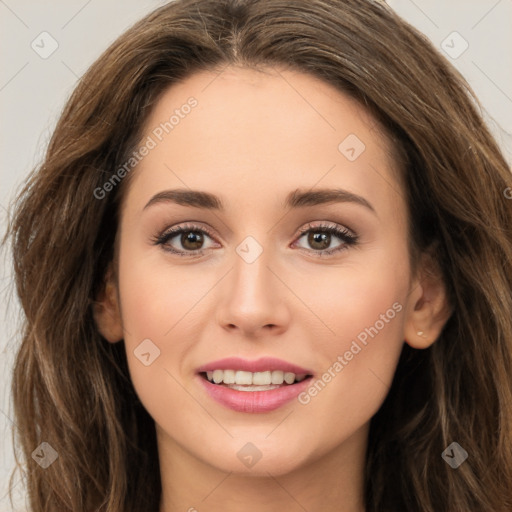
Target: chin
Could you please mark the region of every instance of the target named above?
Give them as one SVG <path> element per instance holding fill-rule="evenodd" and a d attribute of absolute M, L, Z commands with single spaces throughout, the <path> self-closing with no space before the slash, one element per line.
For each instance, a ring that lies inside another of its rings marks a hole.
<path fill-rule="evenodd" d="M 276 436 L 274 440 L 247 435 L 233 439 L 228 443 L 220 443 L 210 447 L 205 447 L 206 453 L 213 454 L 204 459 L 204 453 L 200 455 L 206 463 L 222 471 L 243 475 L 249 475 L 257 477 L 268 477 L 269 473 L 274 476 L 284 475 L 292 472 L 303 466 L 308 458 L 302 442 L 296 443 L 284 442 L 282 438 Z"/>

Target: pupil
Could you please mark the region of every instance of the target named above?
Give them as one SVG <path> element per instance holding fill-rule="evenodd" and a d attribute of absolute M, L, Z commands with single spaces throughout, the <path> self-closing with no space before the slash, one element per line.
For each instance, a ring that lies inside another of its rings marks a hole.
<path fill-rule="evenodd" d="M 310 232 L 308 239 L 308 243 L 314 248 L 322 250 L 329 247 L 330 241 L 330 233 L 320 233 Z M 320 246 L 314 246 L 319 242 Z"/>
<path fill-rule="evenodd" d="M 190 232 L 183 233 L 181 237 L 181 242 L 183 247 L 191 250 L 195 250 L 199 249 L 203 242 L 201 233 L 196 232 L 188 231 Z"/>

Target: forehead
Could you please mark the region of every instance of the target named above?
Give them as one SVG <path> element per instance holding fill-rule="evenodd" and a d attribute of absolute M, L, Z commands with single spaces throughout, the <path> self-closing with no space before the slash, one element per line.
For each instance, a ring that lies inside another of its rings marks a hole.
<path fill-rule="evenodd" d="M 145 123 L 142 143 L 151 139 L 153 147 L 138 165 L 132 177 L 138 196 L 146 197 L 158 190 L 177 186 L 208 190 L 219 195 L 241 201 L 247 206 L 252 202 L 259 203 L 263 197 L 286 195 L 291 188 L 334 187 L 342 186 L 358 194 L 370 196 L 379 203 L 388 194 L 401 195 L 393 149 L 376 120 L 354 100 L 323 81 L 306 74 L 277 68 L 261 71 L 230 67 L 223 70 L 200 72 L 168 88 L 159 99 Z"/>

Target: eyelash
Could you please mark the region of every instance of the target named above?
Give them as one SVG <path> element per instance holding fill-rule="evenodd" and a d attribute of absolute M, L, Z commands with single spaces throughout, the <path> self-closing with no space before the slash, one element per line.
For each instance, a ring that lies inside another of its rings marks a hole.
<path fill-rule="evenodd" d="M 359 237 L 346 228 L 342 228 L 328 224 L 320 224 L 314 226 L 310 224 L 301 229 L 298 235 L 297 240 L 301 238 L 306 234 L 311 231 L 319 233 L 327 233 L 332 234 L 340 238 L 342 242 L 339 246 L 330 249 L 318 250 L 299 248 L 313 254 L 317 257 L 323 257 L 346 250 L 348 247 L 356 245 Z M 174 227 L 155 237 L 152 240 L 155 245 L 162 245 L 164 250 L 181 257 L 202 256 L 207 249 L 200 249 L 193 251 L 179 251 L 166 245 L 171 239 L 183 233 L 196 232 L 204 234 L 213 239 L 214 237 L 208 229 L 191 224 L 187 224 Z"/>

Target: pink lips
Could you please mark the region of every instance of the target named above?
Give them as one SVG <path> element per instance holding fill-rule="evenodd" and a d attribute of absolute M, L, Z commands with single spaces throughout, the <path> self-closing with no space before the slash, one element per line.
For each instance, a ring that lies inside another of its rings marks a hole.
<path fill-rule="evenodd" d="M 253 361 L 233 357 L 220 360 L 204 365 L 197 369 L 198 378 L 208 395 L 217 402 L 224 406 L 237 412 L 254 413 L 263 413 L 272 411 L 290 402 L 308 387 L 311 379 L 307 378 L 300 382 L 292 384 L 284 384 L 277 388 L 266 391 L 240 391 L 232 389 L 224 385 L 215 384 L 210 382 L 200 374 L 208 371 L 232 369 L 253 372 L 280 370 L 284 372 L 291 372 L 297 375 L 303 374 L 312 375 L 312 371 L 282 360 L 266 357 Z"/>
<path fill-rule="evenodd" d="M 196 371 L 199 373 L 209 371 L 213 371 L 217 369 L 221 370 L 225 370 L 229 369 L 246 371 L 254 373 L 258 372 L 280 370 L 284 372 L 291 372 L 297 375 L 304 374 L 313 375 L 312 371 L 279 359 L 268 357 L 264 357 L 254 361 L 247 360 L 236 357 L 230 357 L 209 363 L 200 367 Z"/>

